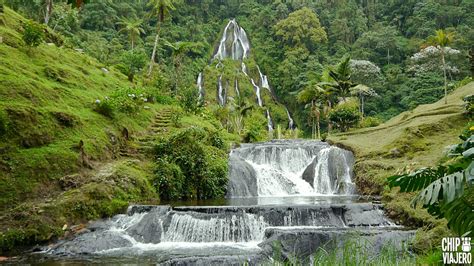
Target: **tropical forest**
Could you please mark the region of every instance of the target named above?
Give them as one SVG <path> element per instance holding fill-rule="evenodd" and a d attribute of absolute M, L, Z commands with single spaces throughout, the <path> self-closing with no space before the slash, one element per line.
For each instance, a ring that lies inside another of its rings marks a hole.
<path fill-rule="evenodd" d="M 0 0 L 0 264 L 45 265 L 137 265 L 472 265 L 474 235 L 474 0 L 19 0 Z"/>

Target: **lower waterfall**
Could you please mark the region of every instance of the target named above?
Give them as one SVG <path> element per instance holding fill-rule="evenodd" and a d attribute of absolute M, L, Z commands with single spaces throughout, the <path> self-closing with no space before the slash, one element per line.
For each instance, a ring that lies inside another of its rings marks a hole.
<path fill-rule="evenodd" d="M 350 195 L 355 193 L 355 186 L 351 179 L 354 160 L 353 154 L 349 151 L 317 141 L 288 140 L 276 141 L 249 145 L 245 144 L 231 152 L 229 165 L 230 169 L 230 179 L 228 197 L 281 196 L 290 195 Z M 247 186 L 256 186 L 257 188 L 253 194 Z"/>

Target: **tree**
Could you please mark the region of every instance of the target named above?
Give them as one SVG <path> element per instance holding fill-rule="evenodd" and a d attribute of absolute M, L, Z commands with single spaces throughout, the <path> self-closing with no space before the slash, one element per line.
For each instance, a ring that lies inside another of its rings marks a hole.
<path fill-rule="evenodd" d="M 351 93 L 359 98 L 360 104 L 360 111 L 363 119 L 364 115 L 364 111 L 365 97 L 372 97 L 377 96 L 377 93 L 372 89 L 365 85 L 361 84 L 359 84 L 351 89 Z"/>
<path fill-rule="evenodd" d="M 452 32 L 447 32 L 441 29 L 436 31 L 435 35 L 429 37 L 428 40 L 429 43 L 436 46 L 441 52 L 440 51 L 441 58 L 441 62 L 443 67 L 444 81 L 445 103 L 445 104 L 449 103 L 447 101 L 447 73 L 445 57 L 445 49 L 453 42 L 454 38 L 454 33 Z"/>
<path fill-rule="evenodd" d="M 30 47 L 36 47 L 40 45 L 43 41 L 45 37 L 44 30 L 43 26 L 39 24 L 32 21 L 24 23 L 24 30 L 23 35 L 22 37 L 26 45 Z"/>
<path fill-rule="evenodd" d="M 192 49 L 193 49 L 196 44 L 191 42 L 177 42 L 173 44 L 167 42 L 164 44 L 172 50 L 173 65 L 175 69 L 175 78 L 174 89 L 175 93 L 176 93 L 178 85 L 178 80 L 180 80 L 181 70 L 181 65 L 183 56 Z"/>
<path fill-rule="evenodd" d="M 311 109 L 310 114 L 312 121 L 312 138 L 315 138 L 317 136 L 318 139 L 321 139 L 320 125 L 321 107 L 325 100 L 325 90 L 319 86 L 313 83 L 311 83 L 297 94 L 297 98 L 298 102 L 308 104 L 306 103 L 310 103 Z M 316 123 L 314 122 L 316 118 Z"/>
<path fill-rule="evenodd" d="M 151 0 L 148 4 L 152 9 L 153 14 L 157 16 L 158 20 L 157 25 L 157 30 L 155 38 L 154 45 L 152 53 L 149 67 L 148 71 L 147 76 L 150 76 L 152 72 L 154 63 L 155 63 L 155 59 L 159 38 L 161 29 L 161 25 L 165 19 L 170 13 L 170 11 L 175 10 L 175 8 L 172 0 Z"/>
<path fill-rule="evenodd" d="M 329 75 L 334 82 L 328 84 L 331 89 L 334 93 L 344 101 L 350 96 L 350 89 L 356 85 L 351 80 L 350 56 L 346 56 L 335 68 L 329 68 Z"/>
<path fill-rule="evenodd" d="M 358 104 L 354 102 L 350 101 L 341 103 L 334 108 L 329 112 L 329 120 L 333 122 L 342 132 L 346 132 L 349 128 L 354 126 L 359 122 L 361 117 L 360 114 Z"/>
<path fill-rule="evenodd" d="M 44 24 L 48 25 L 50 19 L 53 11 L 53 0 L 45 0 L 45 6 L 46 8 L 44 20 Z"/>
<path fill-rule="evenodd" d="M 292 13 L 285 19 L 278 22 L 274 27 L 276 36 L 280 37 L 287 45 L 294 47 L 306 47 L 310 51 L 314 50 L 316 44 L 326 42 L 327 40 L 327 35 L 318 18 L 315 12 L 306 7 Z"/>
<path fill-rule="evenodd" d="M 121 64 L 118 65 L 118 68 L 126 75 L 127 75 L 129 81 L 133 83 L 135 75 L 145 66 L 146 62 L 146 54 L 142 52 L 134 51 L 127 51 L 122 54 L 121 59 Z"/>
<path fill-rule="evenodd" d="M 117 24 L 121 26 L 122 28 L 118 31 L 120 32 L 118 33 L 126 31 L 129 36 L 129 37 L 131 44 L 131 50 L 133 51 L 136 40 L 140 35 L 141 34 L 145 33 L 142 27 L 141 26 L 143 22 L 142 20 L 138 19 L 122 18 Z"/>

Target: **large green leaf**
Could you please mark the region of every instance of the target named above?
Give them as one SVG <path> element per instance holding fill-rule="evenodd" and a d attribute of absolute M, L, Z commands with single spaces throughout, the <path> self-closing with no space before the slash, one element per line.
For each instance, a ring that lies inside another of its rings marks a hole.
<path fill-rule="evenodd" d="M 415 207 L 419 204 L 421 204 L 424 206 L 429 206 L 434 204 L 442 199 L 444 204 L 451 202 L 458 197 L 462 196 L 464 189 L 464 172 L 460 171 L 449 175 L 444 176 L 436 180 L 430 184 L 425 188 L 414 198 L 412 202 L 412 206 Z"/>
<path fill-rule="evenodd" d="M 459 235 L 474 236 L 474 211 L 473 206 L 466 201 L 464 197 L 462 197 L 455 200 L 450 203 L 446 204 L 441 207 L 441 211 L 443 212 L 445 217 L 448 221 L 449 228 Z"/>
<path fill-rule="evenodd" d="M 401 192 L 409 192 L 418 191 L 424 188 L 435 180 L 445 175 L 445 169 L 441 167 L 437 169 L 426 168 L 422 168 L 412 173 L 403 175 L 398 175 L 392 176 L 388 178 L 388 183 L 390 187 L 395 187 L 399 185 Z"/>

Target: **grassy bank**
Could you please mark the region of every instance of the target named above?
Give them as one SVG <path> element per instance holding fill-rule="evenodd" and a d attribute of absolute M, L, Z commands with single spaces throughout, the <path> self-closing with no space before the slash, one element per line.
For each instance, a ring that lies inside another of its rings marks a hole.
<path fill-rule="evenodd" d="M 386 185 L 386 178 L 397 173 L 408 171 L 423 167 L 434 166 L 443 161 L 447 147 L 460 141 L 458 137 L 469 121 L 463 114 L 463 97 L 474 92 L 474 83 L 472 82 L 465 86 L 458 88 L 448 96 L 448 104 L 444 104 L 444 99 L 432 104 L 421 105 L 414 109 L 403 113 L 376 127 L 357 130 L 332 136 L 328 139 L 341 145 L 349 147 L 355 152 L 357 160 L 355 166 L 356 182 L 361 193 L 373 195 L 383 195 L 387 213 L 390 217 L 407 226 L 420 227 L 415 247 L 422 251 L 426 251 L 440 244 L 441 237 L 450 233 L 447 228 L 444 220 L 436 219 L 422 209 L 412 209 L 409 204 L 414 194 L 399 193 L 397 188 L 390 190 Z"/>

